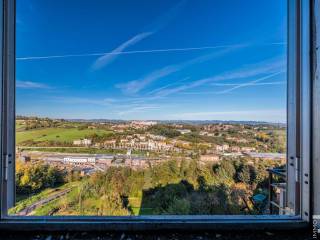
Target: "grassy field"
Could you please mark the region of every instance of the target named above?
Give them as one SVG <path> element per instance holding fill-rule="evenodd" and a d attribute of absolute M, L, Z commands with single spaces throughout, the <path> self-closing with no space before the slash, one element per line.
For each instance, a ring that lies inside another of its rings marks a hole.
<path fill-rule="evenodd" d="M 33 130 L 23 131 L 16 132 L 16 143 L 18 144 L 25 141 L 29 140 L 38 141 L 49 141 L 51 140 L 65 142 L 70 142 L 76 139 L 85 138 L 85 137 L 93 134 L 102 135 L 106 135 L 112 132 L 110 131 L 109 131 L 101 129 L 88 129 L 80 130 L 76 128 L 46 128 L 42 129 L 37 129 Z"/>
<path fill-rule="evenodd" d="M 152 208 L 146 207 L 141 207 L 141 198 L 137 197 L 129 197 L 129 206 L 131 209 L 133 213 L 133 215 L 137 216 L 140 215 L 151 215 L 153 213 Z"/>

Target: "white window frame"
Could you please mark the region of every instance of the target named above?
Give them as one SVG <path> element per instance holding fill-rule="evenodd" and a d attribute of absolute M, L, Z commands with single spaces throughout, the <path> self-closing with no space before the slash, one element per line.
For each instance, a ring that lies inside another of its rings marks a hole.
<path fill-rule="evenodd" d="M 152 216 L 105 217 L 85 216 L 42 217 L 30 216 L 21 217 L 7 215 L 7 209 L 14 205 L 15 197 L 15 101 L 15 0 L 0 0 L 0 40 L 1 62 L 0 67 L 1 77 L 1 96 L 0 100 L 1 112 L 1 126 L 0 133 L 1 137 L 0 180 L 0 229 L 18 229 L 25 230 L 45 229 L 52 230 L 135 230 L 168 229 L 264 229 L 282 229 L 307 227 L 310 217 L 310 157 L 311 93 L 310 74 L 311 70 L 310 57 L 310 13 L 311 9 L 309 0 L 288 0 L 288 97 L 287 104 L 288 128 L 287 132 L 288 144 L 287 154 L 288 158 L 287 173 L 288 211 L 293 215 L 228 215 Z"/>

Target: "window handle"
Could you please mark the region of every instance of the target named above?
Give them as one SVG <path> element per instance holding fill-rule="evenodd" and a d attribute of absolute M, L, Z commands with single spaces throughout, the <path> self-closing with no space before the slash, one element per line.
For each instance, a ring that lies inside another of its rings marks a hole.
<path fill-rule="evenodd" d="M 4 180 L 7 181 L 8 179 L 9 164 L 11 163 L 10 158 L 12 155 L 10 154 L 5 154 L 5 158 L 4 169 Z"/>

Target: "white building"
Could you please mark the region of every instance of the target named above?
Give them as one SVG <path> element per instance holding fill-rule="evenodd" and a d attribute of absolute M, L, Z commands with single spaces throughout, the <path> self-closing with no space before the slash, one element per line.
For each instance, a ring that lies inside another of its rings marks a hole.
<path fill-rule="evenodd" d="M 133 126 L 139 126 L 146 127 L 155 125 L 158 123 L 155 121 L 132 121 L 131 124 Z"/>
<path fill-rule="evenodd" d="M 246 152 L 254 152 L 256 149 L 257 148 L 251 147 L 241 147 L 241 151 Z"/>
<path fill-rule="evenodd" d="M 176 131 L 178 131 L 182 134 L 186 134 L 191 132 L 191 130 L 189 129 L 179 129 Z"/>
<path fill-rule="evenodd" d="M 73 145 L 81 145 L 88 146 L 92 144 L 92 140 L 90 139 L 78 139 L 80 140 L 75 140 L 73 141 Z"/>
<path fill-rule="evenodd" d="M 201 136 L 207 136 L 208 134 L 208 132 L 206 131 L 200 131 L 199 134 Z"/>
<path fill-rule="evenodd" d="M 205 162 L 212 162 L 210 163 L 214 162 L 218 162 L 220 161 L 219 156 L 215 155 L 200 155 L 200 161 Z"/>
<path fill-rule="evenodd" d="M 166 137 L 160 135 L 148 134 L 149 138 L 151 138 L 153 140 L 162 141 L 166 140 Z"/>
<path fill-rule="evenodd" d="M 79 164 L 92 163 L 96 163 L 96 158 L 94 157 L 66 157 L 63 159 L 64 163 L 70 163 Z"/>
<path fill-rule="evenodd" d="M 220 151 L 224 152 L 222 151 L 227 151 L 229 149 L 229 145 L 228 144 L 225 144 L 221 145 L 216 145 L 215 149 L 216 147 L 216 151 L 220 152 Z"/>

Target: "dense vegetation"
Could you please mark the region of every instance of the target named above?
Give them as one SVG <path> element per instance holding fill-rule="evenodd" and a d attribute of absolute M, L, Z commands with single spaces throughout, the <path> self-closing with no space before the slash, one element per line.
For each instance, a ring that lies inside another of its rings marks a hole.
<path fill-rule="evenodd" d="M 38 209 L 38 214 L 47 214 L 51 213 L 72 215 L 76 214 L 89 215 L 132 215 L 155 214 L 258 214 L 263 212 L 265 205 L 254 205 L 250 197 L 257 193 L 267 194 L 267 178 L 266 165 L 270 166 L 270 163 L 264 163 L 260 162 L 254 165 L 249 164 L 245 161 L 238 161 L 226 159 L 218 165 L 199 165 L 196 160 L 186 161 L 180 161 L 172 160 L 157 166 L 142 170 L 134 170 L 124 167 L 116 168 L 112 167 L 105 172 L 98 172 L 89 177 L 84 177 L 71 192 L 62 198 Z M 70 181 L 79 180 L 79 178 L 70 180 Z"/>
<path fill-rule="evenodd" d="M 172 138 L 176 137 L 180 135 L 180 132 L 174 129 L 174 128 L 167 125 L 156 125 L 149 128 L 149 131 L 154 134 L 159 135 L 170 138 Z"/>
<path fill-rule="evenodd" d="M 166 159 L 160 164 L 148 165 L 143 168 L 133 169 L 129 165 L 109 166 L 103 171 L 93 173 L 89 176 L 80 174 L 86 166 L 81 167 L 61 164 L 49 165 L 38 159 L 23 162 L 17 161 L 16 176 L 17 196 L 20 201 L 11 212 L 16 213 L 34 202 L 67 188 L 68 192 L 44 205 L 39 207 L 31 214 L 42 215 L 134 215 L 157 214 L 258 214 L 265 213 L 268 186 L 266 169 L 274 166 L 276 161 L 264 159 L 252 159 L 245 152 L 239 157 L 228 153 L 237 153 L 241 150 L 231 148 L 251 147 L 256 152 L 275 152 L 284 153 L 286 139 L 285 128 L 271 125 L 222 124 L 192 125 L 160 124 L 139 128 L 135 128 L 128 123 L 125 127 L 121 124 L 86 122 L 75 122 L 42 118 L 30 118 L 18 117 L 16 125 L 17 133 L 17 146 L 20 153 L 34 151 L 66 153 L 111 154 L 115 155 L 128 153 L 126 147 L 119 147 L 120 142 L 130 142 L 134 139 L 138 143 L 148 141 L 159 144 L 171 144 L 176 149 L 168 151 L 151 150 L 142 148 L 136 148 L 131 151 L 133 155 L 155 158 Z M 92 140 L 92 146 L 81 146 L 73 145 L 73 140 L 85 138 Z M 219 163 L 206 163 L 200 158 L 204 155 L 219 156 Z M 260 192 L 265 197 L 263 202 L 254 202 L 252 197 Z M 119 148 L 108 147 L 105 142 L 112 139 Z M 225 153 L 215 148 L 223 145 L 231 146 Z M 150 134 L 165 136 L 155 141 Z M 181 129 L 190 129 L 188 133 L 180 134 Z"/>
<path fill-rule="evenodd" d="M 64 173 L 57 169 L 57 168 L 41 162 L 33 163 L 23 163 L 20 161 L 16 161 L 16 191 L 18 195 L 25 194 L 29 194 L 37 192 L 46 188 L 53 187 L 64 182 Z"/>

